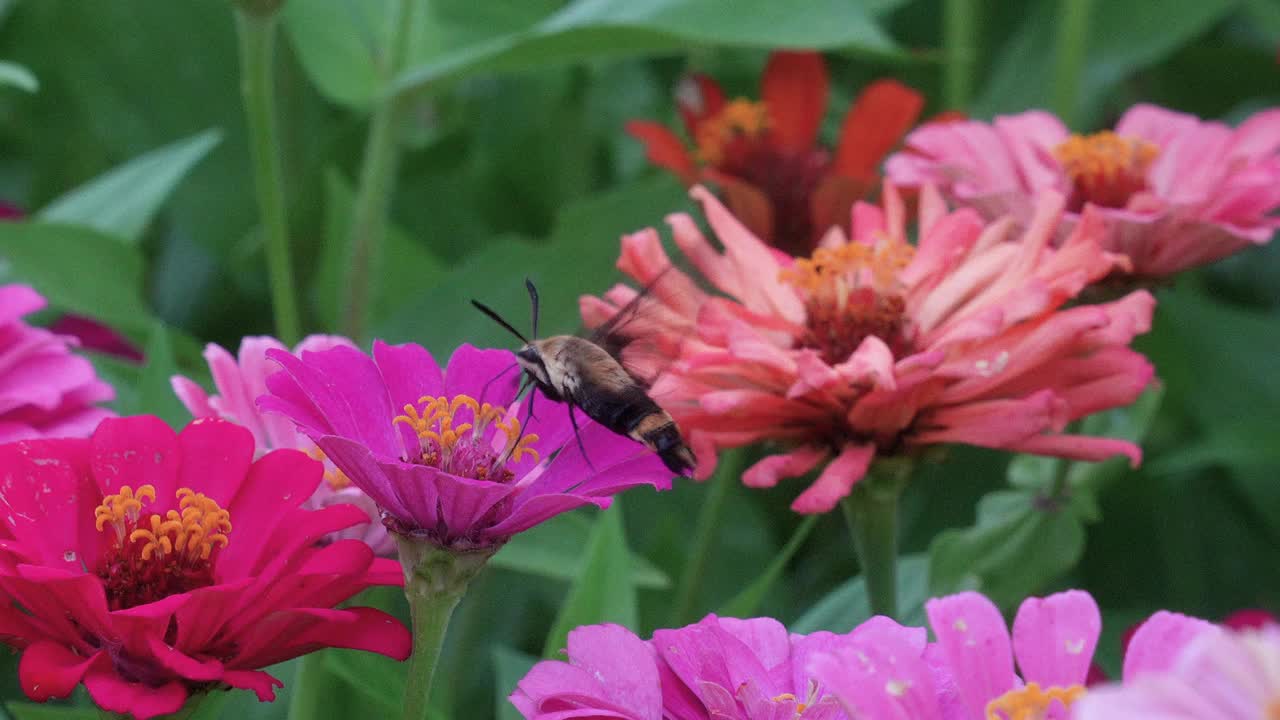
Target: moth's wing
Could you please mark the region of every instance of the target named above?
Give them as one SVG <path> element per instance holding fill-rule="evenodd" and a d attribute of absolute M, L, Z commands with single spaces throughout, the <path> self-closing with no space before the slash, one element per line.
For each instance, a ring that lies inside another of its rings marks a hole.
<path fill-rule="evenodd" d="M 686 290 L 679 281 L 687 278 L 669 268 L 640 290 L 618 283 L 600 298 L 604 306 L 613 308 L 613 315 L 590 332 L 586 337 L 614 357 L 633 378 L 647 388 L 679 355 L 682 342 L 695 331 L 690 319 L 674 311 L 665 303 L 675 295 L 683 297 Z"/>

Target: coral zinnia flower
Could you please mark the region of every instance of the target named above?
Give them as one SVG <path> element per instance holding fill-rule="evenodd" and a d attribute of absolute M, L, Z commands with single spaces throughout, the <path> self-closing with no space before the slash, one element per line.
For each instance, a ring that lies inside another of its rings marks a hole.
<path fill-rule="evenodd" d="M 443 373 L 428 351 L 415 344 L 393 346 L 376 341 L 372 358 L 352 348 L 336 347 L 324 352 L 303 352 L 300 359 L 278 349 L 266 353 L 284 369 L 266 379 L 270 394 L 258 400 L 262 409 L 280 412 L 292 419 L 348 477 L 383 509 L 383 521 L 395 532 L 455 550 L 495 548 L 512 536 L 567 510 L 587 504 L 607 508 L 614 493 L 640 484 L 668 488 L 671 476 L 658 457 L 635 442 L 580 418 L 581 451 L 566 406 L 542 399 L 528 423 L 522 423 L 514 403 L 518 376 L 514 354 L 503 350 L 481 350 L 465 344 L 455 351 Z"/>
<path fill-rule="evenodd" d="M 1005 718 L 1066 719 L 1067 708 L 1087 692 L 1083 686 L 1101 628 L 1101 615 L 1092 597 L 1084 591 L 1069 591 L 1044 598 L 1029 598 L 1020 606 L 1010 634 L 998 609 L 985 596 L 970 592 L 929 601 L 925 606 L 937 641 L 926 648 L 922 643 L 905 642 L 902 634 L 881 633 L 854 638 L 848 646 L 815 656 L 806 668 L 842 705 L 850 716 L 865 720 L 923 720 Z M 1015 673 L 1015 656 L 1021 676 Z"/>
<path fill-rule="evenodd" d="M 1280 718 L 1280 626 L 1270 624 L 1259 629 L 1221 630 L 1201 621 L 1165 613 L 1156 616 L 1135 635 L 1125 660 L 1125 684 L 1093 689 L 1074 709 L 1074 717 L 1083 720 L 1116 720 L 1133 718 L 1246 720 Z M 1142 644 L 1152 645 L 1143 651 L 1143 657 L 1150 660 L 1145 666 L 1131 668 L 1130 658 Z M 1144 629 L 1158 621 L 1162 628 L 1160 632 L 1144 633 Z"/>
<path fill-rule="evenodd" d="M 273 451 L 254 461 L 253 439 L 246 429 L 220 420 L 197 420 L 177 435 L 159 419 L 146 416 L 104 420 L 89 439 L 36 439 L 0 446 L 3 510 L 0 519 L 0 640 L 23 651 L 19 669 L 23 691 L 35 701 L 68 696 L 81 681 L 100 708 L 142 719 L 178 711 L 190 696 L 225 686 L 252 690 L 264 701 L 272 699 L 279 681 L 259 669 L 327 646 L 366 649 L 403 660 L 410 648 L 409 632 L 391 616 L 371 608 L 333 608 L 369 586 L 397 584 L 401 575 L 393 560 L 376 560 L 366 544 L 346 540 L 317 549 L 317 538 L 367 519 L 359 509 L 343 505 L 310 512 L 299 507 L 321 481 L 321 466 L 296 450 Z"/>
<path fill-rule="evenodd" d="M 770 618 L 740 620 L 709 615 L 699 623 L 682 628 L 657 631 L 648 643 L 618 625 L 583 626 L 568 635 L 567 661 L 541 661 L 520 682 L 509 699 L 528 720 L 551 720 L 570 717 L 617 718 L 624 720 L 774 720 L 778 718 L 813 720 L 844 720 L 836 700 L 806 672 L 809 659 L 819 653 L 835 651 L 863 638 L 892 638 L 923 651 L 927 636 L 922 628 L 902 628 L 886 618 L 874 618 L 844 636 L 821 631 L 808 635 L 789 634 L 781 624 Z"/>
<path fill-rule="evenodd" d="M 391 555 L 396 549 L 381 522 L 378 508 L 365 493 L 353 486 L 345 474 L 338 470 L 306 436 L 298 432 L 294 423 L 281 415 L 262 413 L 256 405 L 257 398 L 266 393 L 266 377 L 279 368 L 265 356 L 268 350 L 288 350 L 278 339 L 262 336 L 242 338 L 237 358 L 215 343 L 207 345 L 204 354 L 219 394 L 211 397 L 197 383 L 183 376 L 172 376 L 171 383 L 178 397 L 195 418 L 218 417 L 243 425 L 252 432 L 259 453 L 281 448 L 299 449 L 325 463 L 324 483 L 320 484 L 306 505 L 310 508 L 346 503 L 361 507 L 369 516 L 369 522 L 339 531 L 331 539 L 354 538 L 367 542 L 378 555 Z M 313 335 L 304 338 L 292 352 L 319 351 L 338 346 L 355 347 L 353 341 L 341 336 Z"/>
<path fill-rule="evenodd" d="M 1104 245 L 1108 250 L 1130 256 L 1134 276 L 1156 278 L 1217 260 L 1246 247 L 1267 242 L 1280 223 L 1274 212 L 1280 205 L 1280 109 L 1257 113 L 1234 130 L 1219 122 L 1203 122 L 1192 116 L 1141 103 L 1126 111 L 1113 131 L 1074 136 L 1057 118 L 1041 110 L 996 118 L 993 125 L 975 121 L 923 127 L 908 135 L 905 150 L 890 158 L 885 168 L 891 181 L 904 186 L 934 183 L 959 202 L 976 206 L 990 219 L 1009 214 L 1028 221 L 1036 193 L 1048 187 L 1068 195 L 1072 219 L 1085 205 L 1097 206 L 1108 221 Z"/>
<path fill-rule="evenodd" d="M 729 207 L 757 236 L 792 255 L 807 255 L 827 228 L 845 223 L 851 204 L 877 188 L 879 164 L 916 121 L 924 102 L 919 93 L 894 81 L 881 79 L 864 89 L 846 114 L 834 154 L 816 144 L 827 102 L 829 78 L 821 55 L 814 52 L 776 52 L 770 56 L 761 83 L 760 102 L 740 98 L 728 101 L 716 81 L 704 75 L 694 75 L 682 81 L 675 97 L 689 137 L 695 142 L 692 153 L 665 125 L 646 121 L 630 121 L 626 131 L 646 144 L 650 161 L 675 173 L 684 183 L 713 182 L 719 186 Z"/>
<path fill-rule="evenodd" d="M 72 339 L 26 324 L 21 318 L 46 306 L 45 300 L 28 285 L 0 285 L 0 442 L 46 436 L 82 437 L 88 435 L 103 418 L 115 414 L 94 404 L 114 399 L 114 390 L 99 378 L 89 360 L 71 353 Z"/>
<path fill-rule="evenodd" d="M 949 213 L 936 193 L 927 187 L 921 198 L 919 246 L 907 243 L 904 207 L 894 187 L 886 186 L 884 210 L 864 203 L 854 206 L 852 242 L 834 230 L 811 258 L 792 260 L 770 250 L 703 188 L 693 190 L 725 250 L 717 253 L 687 214 L 669 217 L 676 243 L 702 275 L 730 298 L 702 295 L 679 270 L 655 296 L 666 312 L 650 314 L 674 335 L 697 333 L 652 391 L 690 434 L 703 477 L 711 472 L 716 449 L 776 440 L 793 448 L 766 458 L 743 474 L 743 483 L 756 488 L 804 474 L 833 457 L 817 480 L 791 506 L 800 513 L 826 512 L 850 492 L 874 458 L 939 443 L 957 443 L 1090 460 L 1126 453 L 1136 465 L 1141 450 L 1125 441 L 1061 434 L 1067 423 L 1088 414 L 1133 402 L 1152 376 L 1151 364 L 1126 346 L 1135 334 L 1148 330 L 1155 299 L 1141 290 L 1112 303 L 1061 308 L 1092 281 L 1123 265 L 1123 258 L 1101 250 L 1102 228 L 1097 213 L 1087 213 L 1058 249 L 1051 246 L 1064 198 L 1049 192 L 1041 197 L 1025 232 L 1006 219 L 986 226 L 972 208 Z M 672 266 L 652 229 L 624 237 L 620 269 L 647 286 Z M 602 299 L 581 299 L 586 324 L 602 323 L 633 291 L 620 285 Z"/>

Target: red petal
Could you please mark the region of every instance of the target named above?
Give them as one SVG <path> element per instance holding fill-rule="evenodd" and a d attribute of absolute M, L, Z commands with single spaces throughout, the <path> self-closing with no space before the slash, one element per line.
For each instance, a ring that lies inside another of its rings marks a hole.
<path fill-rule="evenodd" d="M 773 241 L 773 210 L 772 203 L 764 192 L 752 184 L 733 176 L 713 170 L 707 170 L 707 177 L 718 185 L 725 204 L 735 217 L 757 237 L 770 245 Z"/>
<path fill-rule="evenodd" d="M 48 641 L 40 641 L 27 648 L 21 658 L 19 668 L 20 683 L 24 692 L 30 699 L 43 702 L 53 698 L 67 697 L 82 680 L 89 667 L 100 656 L 100 652 L 86 658 L 76 654 L 64 646 Z"/>
<path fill-rule="evenodd" d="M 654 122 L 644 121 L 630 121 L 624 126 L 628 133 L 645 144 L 649 162 L 672 171 L 687 185 L 692 185 L 695 180 L 693 160 L 679 138 L 665 126 Z"/>
<path fill-rule="evenodd" d="M 221 680 L 231 687 L 253 691 L 260 702 L 272 702 L 275 698 L 275 688 L 284 688 L 284 683 L 267 673 L 260 671 L 245 671 L 237 670 L 225 672 Z"/>
<path fill-rule="evenodd" d="M 771 55 L 762 80 L 762 98 L 768 110 L 772 134 L 778 145 L 787 150 L 798 152 L 810 149 L 814 146 L 827 103 L 828 81 L 826 69 L 821 54 L 814 52 L 776 52 Z"/>
<path fill-rule="evenodd" d="M 148 720 L 153 717 L 170 714 L 178 711 L 185 705 L 188 693 L 180 682 L 174 681 L 158 686 L 130 682 L 121 678 L 110 665 L 103 663 L 104 667 L 95 667 L 85 676 L 85 685 L 95 703 L 104 710 L 122 714 L 130 714 L 137 720 Z"/>
<path fill-rule="evenodd" d="M 870 181 L 836 174 L 829 174 L 819 181 L 810 199 L 810 211 L 815 240 L 819 239 L 832 227 L 838 226 L 846 231 L 850 231 L 850 220 L 854 203 L 868 196 L 873 186 Z"/>
<path fill-rule="evenodd" d="M 682 78 L 676 89 L 676 103 L 690 137 L 696 137 L 697 128 L 701 122 L 720 111 L 725 103 L 725 95 L 717 82 L 708 76 L 700 73 L 693 73 Z"/>
<path fill-rule="evenodd" d="M 881 80 L 873 83 L 863 90 L 844 119 L 840 135 L 834 167 L 837 173 L 854 178 L 871 178 L 875 176 L 883 159 L 915 123 L 924 104 L 923 96 L 914 90 L 893 80 Z"/>

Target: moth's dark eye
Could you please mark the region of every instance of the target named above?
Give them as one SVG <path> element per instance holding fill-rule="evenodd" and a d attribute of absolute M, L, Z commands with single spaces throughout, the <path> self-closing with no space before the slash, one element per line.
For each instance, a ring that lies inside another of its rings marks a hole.
<path fill-rule="evenodd" d="M 524 361 L 536 365 L 542 365 L 541 357 L 537 350 L 529 346 L 525 346 L 516 352 L 518 358 Z"/>

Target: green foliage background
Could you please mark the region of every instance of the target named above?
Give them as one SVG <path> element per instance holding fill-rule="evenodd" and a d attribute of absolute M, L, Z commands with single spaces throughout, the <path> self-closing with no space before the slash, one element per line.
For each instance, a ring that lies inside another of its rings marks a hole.
<path fill-rule="evenodd" d="M 769 48 L 810 47 L 826 50 L 833 81 L 828 138 L 857 89 L 875 77 L 895 76 L 929 95 L 929 113 L 958 105 L 978 117 L 1051 106 L 1082 131 L 1106 126 L 1133 102 L 1146 101 L 1232 122 L 1280 100 L 1280 7 L 1271 0 L 1132 0 L 1096 4 L 1076 35 L 1080 62 L 1061 64 L 1053 51 L 1074 2 L 999 3 L 925 0 L 417 0 L 405 71 L 389 74 L 384 63 L 388 0 L 287 0 L 277 51 L 277 84 L 291 237 L 307 332 L 335 330 L 353 195 L 372 107 L 390 92 L 406 98 L 399 171 L 372 313 L 372 336 L 427 344 L 440 358 L 462 341 L 505 346 L 509 339 L 466 305 L 471 296 L 521 314 L 526 274 L 543 290 L 544 328 L 568 332 L 576 328 L 576 297 L 611 285 L 619 235 L 691 206 L 677 182 L 646 165 L 641 147 L 620 131 L 627 118 L 675 119 L 670 87 L 689 68 L 710 72 L 736 93 L 752 95 Z M 32 282 L 59 311 L 79 311 L 119 328 L 147 352 L 146 366 L 95 359 L 119 390 L 118 410 L 185 420 L 167 385 L 174 371 L 208 379 L 198 351 L 206 341 L 234 348 L 243 335 L 273 332 L 239 80 L 234 21 L 228 0 L 7 1 L 0 8 L 0 73 L 0 196 L 34 213 L 32 222 L 0 226 L 0 280 Z M 1280 246 L 1254 249 L 1160 289 L 1155 329 L 1138 343 L 1156 365 L 1164 387 L 1136 409 L 1095 419 L 1100 432 L 1146 438 L 1143 469 L 1074 466 L 958 447 L 916 476 L 905 499 L 903 597 L 916 614 L 925 594 L 977 586 L 1011 609 L 1022 595 L 1073 586 L 1091 590 L 1104 608 L 1103 665 L 1118 668 L 1118 633 L 1155 608 L 1171 608 L 1215 618 L 1241 607 L 1280 608 L 1280 442 Z M 608 619 L 645 633 L 671 622 L 673 591 L 707 487 L 685 482 L 667 494 L 631 492 L 609 513 L 566 516 L 515 541 L 476 582 L 454 621 L 435 698 L 442 718 L 512 717 L 503 699 L 534 657 L 556 649 L 568 627 Z M 786 509 L 801 483 L 750 493 L 731 481 L 700 592 L 686 621 L 720 608 L 776 616 L 799 631 L 849 628 L 867 613 L 845 527 L 838 516 L 823 517 L 786 549 L 802 520 Z M 330 678 L 306 690 L 325 717 L 393 711 L 401 668 L 385 659 L 332 650 L 318 657 Z M 276 669 L 289 686 L 271 706 L 236 692 L 209 716 L 282 717 L 290 713 L 295 661 Z M 22 704 L 13 656 L 0 659 L 7 710 L 18 718 L 87 716 L 83 696 L 65 709 Z M 372 599 L 403 613 L 394 591 Z"/>

